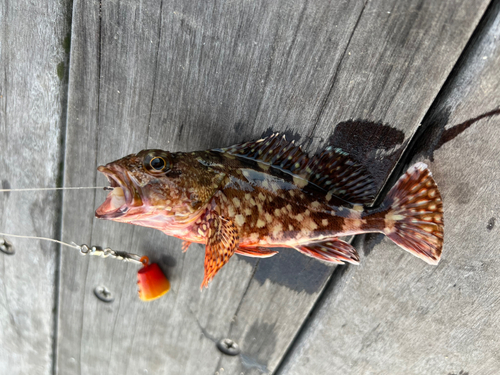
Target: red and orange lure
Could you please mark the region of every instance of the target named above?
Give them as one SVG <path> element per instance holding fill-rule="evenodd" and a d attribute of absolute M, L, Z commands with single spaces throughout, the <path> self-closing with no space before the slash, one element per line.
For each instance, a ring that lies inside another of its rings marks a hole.
<path fill-rule="evenodd" d="M 184 153 L 172 153 L 160 150 L 146 150 L 128 156 L 98 168 L 108 179 L 112 188 L 105 201 L 96 211 L 95 217 L 154 228 L 184 240 L 183 251 L 193 242 L 205 244 L 205 271 L 202 287 L 206 287 L 218 271 L 235 253 L 253 257 L 269 257 L 275 254 L 274 247 L 289 247 L 322 261 L 340 264 L 347 262 L 357 264 L 359 259 L 356 249 L 337 237 L 372 232 L 382 232 L 401 247 L 430 264 L 437 264 L 441 255 L 443 240 L 443 205 L 437 186 L 425 164 L 417 162 L 402 176 L 379 207 L 371 208 L 364 206 L 373 200 L 376 190 L 375 182 L 366 169 L 341 150 L 330 147 L 311 158 L 294 144 L 275 134 L 267 138 L 224 148 Z"/>
<path fill-rule="evenodd" d="M 139 298 L 144 301 L 150 301 L 159 298 L 165 294 L 170 290 L 170 283 L 156 263 L 149 263 L 149 258 L 146 256 L 142 256 L 140 260 L 143 266 L 137 273 L 138 279 L 138 290 Z"/>

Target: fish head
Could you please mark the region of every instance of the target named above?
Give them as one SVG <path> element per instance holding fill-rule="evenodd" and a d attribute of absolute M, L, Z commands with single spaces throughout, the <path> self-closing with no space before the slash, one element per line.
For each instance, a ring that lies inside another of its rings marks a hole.
<path fill-rule="evenodd" d="M 197 169 L 192 155 L 183 153 L 172 153 L 161 150 L 144 150 L 136 154 L 131 154 L 97 169 L 107 177 L 112 189 L 104 202 L 96 211 L 96 218 L 111 220 L 156 228 L 165 231 L 170 223 L 186 221 L 191 222 L 193 217 L 198 216 L 210 196 L 214 194 L 213 176 L 208 176 L 204 170 Z"/>

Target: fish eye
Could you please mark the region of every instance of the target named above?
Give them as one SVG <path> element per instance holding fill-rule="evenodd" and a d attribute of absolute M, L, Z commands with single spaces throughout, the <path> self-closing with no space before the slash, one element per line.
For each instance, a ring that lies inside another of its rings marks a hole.
<path fill-rule="evenodd" d="M 170 172 L 172 167 L 172 163 L 171 156 L 167 152 L 160 150 L 147 150 L 147 154 L 146 151 L 138 155 L 143 157 L 143 166 L 145 170 L 155 175 L 162 174 Z"/>
<path fill-rule="evenodd" d="M 150 164 L 151 168 L 157 171 L 161 171 L 165 168 L 166 164 L 165 160 L 163 158 L 159 157 L 155 157 L 150 160 Z"/>

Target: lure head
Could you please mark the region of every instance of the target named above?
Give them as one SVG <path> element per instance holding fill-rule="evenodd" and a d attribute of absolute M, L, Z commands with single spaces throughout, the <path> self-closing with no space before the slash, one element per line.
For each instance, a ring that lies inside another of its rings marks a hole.
<path fill-rule="evenodd" d="M 132 154 L 103 166 L 97 169 L 106 176 L 112 188 L 105 201 L 96 211 L 96 217 L 111 220 L 156 228 L 166 232 L 169 226 L 179 225 L 183 222 L 191 222 L 193 217 L 197 217 L 215 191 L 214 181 L 218 178 L 216 174 L 199 163 L 194 154 L 175 153 L 159 150 L 144 150 L 136 154 Z"/>

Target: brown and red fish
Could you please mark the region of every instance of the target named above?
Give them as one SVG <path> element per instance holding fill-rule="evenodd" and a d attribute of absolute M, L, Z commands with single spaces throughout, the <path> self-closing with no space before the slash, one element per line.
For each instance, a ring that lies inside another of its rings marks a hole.
<path fill-rule="evenodd" d="M 375 182 L 364 167 L 354 162 L 348 154 L 338 149 L 330 147 L 311 158 L 294 144 L 275 134 L 267 138 L 224 148 L 193 152 L 170 152 L 159 150 L 144 150 L 98 168 L 108 179 L 113 188 L 106 200 L 96 211 L 95 217 L 154 228 L 184 240 L 183 251 L 193 242 L 206 244 L 203 286 L 207 286 L 218 271 L 235 253 L 253 257 L 269 257 L 275 254 L 274 247 L 289 247 L 322 261 L 340 264 L 347 262 L 357 264 L 359 259 L 356 249 L 337 237 L 372 232 L 382 232 L 401 247 L 430 264 L 437 264 L 441 255 L 443 240 L 443 205 L 437 186 L 425 164 L 417 162 L 402 176 L 379 207 L 370 208 L 365 205 L 372 201 L 376 192 Z"/>

